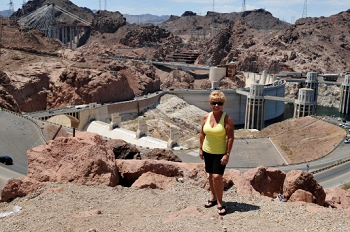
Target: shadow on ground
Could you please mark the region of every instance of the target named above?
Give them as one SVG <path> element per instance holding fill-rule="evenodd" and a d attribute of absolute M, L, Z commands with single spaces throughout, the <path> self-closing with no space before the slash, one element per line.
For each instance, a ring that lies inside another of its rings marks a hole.
<path fill-rule="evenodd" d="M 246 212 L 255 210 L 259 210 L 261 208 L 258 206 L 244 203 L 232 202 L 227 202 L 225 203 L 227 210 L 227 214 L 230 214 L 236 212 Z"/>

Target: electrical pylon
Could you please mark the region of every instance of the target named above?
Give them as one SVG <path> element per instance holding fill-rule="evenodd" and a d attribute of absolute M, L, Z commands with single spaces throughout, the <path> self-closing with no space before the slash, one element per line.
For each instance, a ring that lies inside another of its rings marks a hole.
<path fill-rule="evenodd" d="M 304 5 L 303 11 L 302 18 L 307 18 L 307 0 L 305 0 Z"/>
<path fill-rule="evenodd" d="M 240 16 L 244 17 L 245 16 L 246 6 L 246 1 L 244 0 L 242 2 L 242 6 L 241 11 L 242 15 Z"/>
<path fill-rule="evenodd" d="M 13 1 L 11 0 L 10 1 L 8 5 L 9 5 L 9 16 L 11 16 L 14 12 L 14 8 Z"/>
<path fill-rule="evenodd" d="M 246 2 L 247 1 L 243 0 L 242 5 L 241 13 L 242 12 L 243 14 L 246 10 Z"/>

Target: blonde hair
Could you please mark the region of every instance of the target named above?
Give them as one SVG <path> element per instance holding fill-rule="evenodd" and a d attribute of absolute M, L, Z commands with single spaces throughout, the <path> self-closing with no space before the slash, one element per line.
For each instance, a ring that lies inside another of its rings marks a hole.
<path fill-rule="evenodd" d="M 209 102 L 215 101 L 219 101 L 223 103 L 224 105 L 226 101 L 226 99 L 225 94 L 223 92 L 216 90 L 214 92 L 213 90 L 209 96 Z"/>

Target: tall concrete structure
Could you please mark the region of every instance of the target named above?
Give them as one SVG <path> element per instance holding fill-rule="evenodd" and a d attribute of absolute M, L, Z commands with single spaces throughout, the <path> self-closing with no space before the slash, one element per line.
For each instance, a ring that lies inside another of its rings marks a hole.
<path fill-rule="evenodd" d="M 178 145 L 178 142 L 180 139 L 181 134 L 180 133 L 178 129 L 174 127 L 171 127 L 170 130 L 170 137 L 167 143 L 167 148 L 171 148 L 170 149 L 176 145 Z"/>
<path fill-rule="evenodd" d="M 121 117 L 119 113 L 112 113 L 111 116 L 111 121 L 109 125 L 109 129 L 112 130 L 115 128 L 120 127 L 121 125 Z"/>
<path fill-rule="evenodd" d="M 318 82 L 317 78 L 318 74 L 315 72 L 308 72 L 307 75 L 305 82 L 306 83 L 305 88 L 313 89 L 314 91 L 314 100 L 317 108 L 317 104 L 318 88 Z"/>
<path fill-rule="evenodd" d="M 210 67 L 209 75 L 209 79 L 211 83 L 211 89 L 218 89 L 220 80 L 226 76 L 226 71 L 227 73 L 226 67 L 216 67 L 212 66 L 214 67 Z"/>
<path fill-rule="evenodd" d="M 340 101 L 339 110 L 340 113 L 344 113 L 346 114 L 350 113 L 350 75 L 346 75 L 344 79 L 344 81 L 342 85 L 341 86 L 341 97 Z"/>
<path fill-rule="evenodd" d="M 316 102 L 314 96 L 314 91 L 313 89 L 305 88 L 301 88 L 300 90 L 299 88 L 298 99 L 295 101 L 294 106 L 294 118 L 298 118 L 307 116 L 316 114 L 315 113 L 316 106 Z"/>
<path fill-rule="evenodd" d="M 260 130 L 264 128 L 264 95 L 263 97 L 264 89 L 264 85 L 260 84 L 253 83 L 250 88 L 250 93 L 247 97 L 246 109 L 245 124 L 245 129 L 256 129 Z"/>
<path fill-rule="evenodd" d="M 143 119 L 139 119 L 138 122 L 138 128 L 136 132 L 136 138 L 139 139 L 143 136 L 146 136 L 147 134 L 148 128 L 145 120 Z"/>

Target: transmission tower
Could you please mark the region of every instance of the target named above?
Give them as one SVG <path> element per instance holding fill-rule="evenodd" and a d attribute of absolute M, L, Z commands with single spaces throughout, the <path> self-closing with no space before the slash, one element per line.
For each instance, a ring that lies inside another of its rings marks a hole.
<path fill-rule="evenodd" d="M 306 28 L 308 28 L 307 12 L 307 0 L 305 0 L 304 3 L 302 18 L 303 18 L 307 19 L 305 21 Z M 309 51 L 311 49 L 310 42 L 310 31 L 307 31 L 306 36 L 306 43 L 307 43 L 306 45 Z"/>
<path fill-rule="evenodd" d="M 101 0 L 99 0 L 99 10 L 101 10 Z"/>
<path fill-rule="evenodd" d="M 242 8 L 241 11 L 243 14 L 244 16 L 244 12 L 246 11 L 246 2 L 247 1 L 243 0 L 242 4 Z"/>
<path fill-rule="evenodd" d="M 105 0 L 105 6 L 104 10 L 106 10 L 107 6 L 107 0 Z"/>
<path fill-rule="evenodd" d="M 295 16 L 292 16 L 291 19 L 291 24 L 294 24 L 295 22 Z"/>
<path fill-rule="evenodd" d="M 14 12 L 14 8 L 13 1 L 11 0 L 10 1 L 8 5 L 9 5 L 9 18 Z"/>
<path fill-rule="evenodd" d="M 25 13 L 25 8 L 26 0 L 23 0 L 22 5 L 22 16 L 25 15 L 26 11 Z"/>
<path fill-rule="evenodd" d="M 215 12 L 215 0 L 213 0 L 213 10 L 211 11 Z"/>
<path fill-rule="evenodd" d="M 242 9 L 241 7 L 242 17 L 246 16 L 245 15 L 246 9 L 246 1 L 244 0 L 242 2 Z"/>
<path fill-rule="evenodd" d="M 302 18 L 306 18 L 307 16 L 307 0 L 305 0 L 304 5 L 303 11 Z"/>

